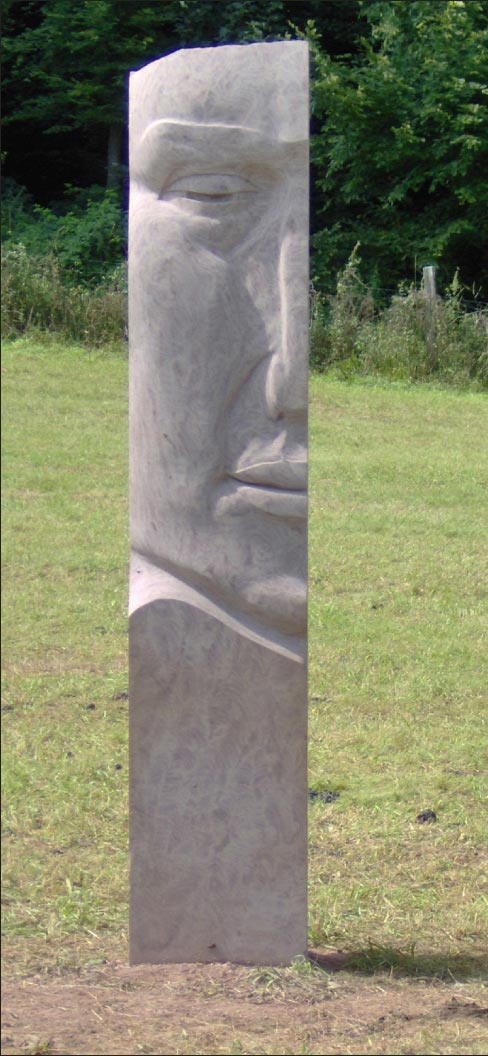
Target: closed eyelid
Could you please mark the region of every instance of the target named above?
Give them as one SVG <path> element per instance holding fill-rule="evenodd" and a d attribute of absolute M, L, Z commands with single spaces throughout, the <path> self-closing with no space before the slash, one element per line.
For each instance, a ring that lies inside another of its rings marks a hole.
<path fill-rule="evenodd" d="M 232 194 L 244 196 L 252 191 L 271 192 L 299 158 L 301 167 L 308 150 L 306 141 L 292 142 L 276 140 L 262 135 L 257 129 L 241 126 L 197 123 L 164 119 L 151 122 L 140 137 L 131 139 L 131 179 L 147 187 L 161 199 L 174 197 L 189 198 L 190 194 L 198 195 L 197 201 L 208 202 L 213 197 L 215 201 L 230 201 Z M 197 177 L 231 177 L 244 183 L 220 191 L 185 188 L 180 183 L 180 178 Z"/>
<path fill-rule="evenodd" d="M 237 195 L 256 193 L 257 188 L 248 179 L 236 174 L 214 173 L 196 173 L 178 178 L 162 189 L 161 197 L 183 197 L 195 200 L 206 200 L 225 201 Z"/>

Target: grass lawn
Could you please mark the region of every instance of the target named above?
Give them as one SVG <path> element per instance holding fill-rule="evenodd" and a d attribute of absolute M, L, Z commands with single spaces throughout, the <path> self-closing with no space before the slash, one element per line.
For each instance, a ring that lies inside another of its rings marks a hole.
<path fill-rule="evenodd" d="M 452 972 L 484 961 L 488 929 L 487 823 L 488 775 L 487 703 L 488 695 L 488 570 L 486 561 L 488 478 L 488 404 L 485 396 L 432 388 L 335 382 L 313 377 L 311 384 L 310 626 L 311 786 L 341 792 L 336 802 L 311 808 L 311 941 L 343 944 L 376 963 L 403 960 Z M 415 818 L 426 809 L 435 811 L 437 822 L 420 824 Z"/>
<path fill-rule="evenodd" d="M 17 964 L 28 970 L 41 964 L 76 963 L 92 956 L 103 958 L 114 944 L 124 949 L 127 899 L 127 701 L 126 614 L 128 546 L 127 503 L 127 364 L 122 355 L 87 354 L 84 350 L 21 341 L 4 350 L 4 540 L 3 612 L 4 616 L 4 832 L 6 843 L 4 862 L 5 932 L 13 940 Z"/>
<path fill-rule="evenodd" d="M 486 728 L 488 577 L 486 560 L 488 476 L 488 402 L 482 394 L 418 385 L 311 378 L 310 625 L 310 788 L 321 794 L 310 803 L 310 945 L 345 949 L 350 970 L 445 979 L 479 979 L 487 969 L 488 898 L 487 841 L 488 745 Z M 51 341 L 20 340 L 4 347 L 4 690 L 3 703 L 4 753 L 4 951 L 10 974 L 82 970 L 127 956 L 127 713 L 126 610 L 128 550 L 127 509 L 127 364 L 122 352 L 92 353 Z M 483 1041 L 462 1049 L 458 1040 L 449 1047 L 394 1051 L 483 1052 Z M 438 820 L 419 824 L 417 814 L 433 810 Z"/>

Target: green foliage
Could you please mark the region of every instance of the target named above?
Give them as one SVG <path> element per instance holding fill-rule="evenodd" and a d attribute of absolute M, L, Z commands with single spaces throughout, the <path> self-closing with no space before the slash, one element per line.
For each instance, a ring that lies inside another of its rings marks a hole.
<path fill-rule="evenodd" d="M 111 270 L 120 266 L 125 243 L 125 221 L 115 190 L 95 186 L 84 190 L 68 187 L 65 201 L 49 208 L 34 204 L 25 190 L 11 182 L 7 185 L 3 206 L 4 221 L 3 235 L 6 245 L 21 243 L 29 255 L 38 258 L 50 255 L 56 259 L 61 279 L 74 285 L 95 286 L 109 278 Z"/>
<path fill-rule="evenodd" d="M 313 292 L 310 343 L 310 360 L 312 369 L 320 371 L 335 367 L 344 377 L 358 374 L 379 374 L 402 380 L 437 380 L 458 385 L 474 383 L 483 388 L 488 388 L 488 313 L 482 310 L 467 312 L 463 305 L 463 291 L 456 274 L 443 299 L 439 298 L 434 304 L 427 301 L 424 292 L 413 287 L 401 289 L 392 299 L 390 305 L 382 310 L 376 309 L 372 292 L 361 276 L 357 245 L 338 278 L 336 294 L 327 298 Z"/>
<path fill-rule="evenodd" d="M 437 262 L 439 278 L 445 287 L 458 267 L 462 281 L 488 300 L 488 89 L 485 57 L 488 50 L 488 9 L 483 0 L 414 0 L 410 4 L 391 0 L 267 0 L 166 0 L 158 4 L 137 0 L 123 4 L 115 0 L 18 0 L 5 6 L 3 81 L 6 167 L 11 176 L 28 185 L 43 206 L 27 205 L 11 241 L 21 242 L 36 257 L 55 251 L 62 277 L 84 285 L 97 285 L 122 254 L 124 222 L 118 199 L 90 193 L 83 209 L 75 196 L 58 203 L 67 182 L 85 187 L 105 181 L 119 188 L 122 176 L 121 132 L 125 122 L 126 73 L 178 48 L 308 35 L 313 51 L 313 241 L 312 278 L 320 297 L 333 293 L 335 276 L 360 241 L 364 280 L 376 299 L 385 303 L 401 281 L 414 280 L 424 263 Z M 353 324 L 344 313 L 343 339 L 351 346 Z"/>
<path fill-rule="evenodd" d="M 167 0 L 148 3 L 143 0 L 76 0 L 19 0 L 7 6 L 3 31 L 3 94 L 4 146 L 8 174 L 29 188 L 44 205 L 59 196 L 66 182 L 85 185 L 106 180 L 111 185 L 121 184 L 122 130 L 126 122 L 127 73 L 180 48 L 291 37 L 313 17 L 334 53 L 350 50 L 355 36 L 357 0 L 329 0 L 325 6 L 320 0 L 204 0 Z"/>
<path fill-rule="evenodd" d="M 343 265 L 356 242 L 360 241 L 369 283 L 376 273 L 382 287 L 390 287 L 413 273 L 416 259 L 421 266 L 433 260 L 439 265 L 441 278 L 446 283 L 459 265 L 463 281 L 481 286 L 488 297 L 488 184 L 485 176 L 488 166 L 488 124 L 486 58 L 488 43 L 488 11 L 479 0 L 400 3 L 388 0 L 379 3 L 362 1 L 359 8 L 367 31 L 356 61 L 333 60 L 310 29 L 315 61 L 313 109 L 320 128 L 314 140 L 313 153 L 317 186 L 314 282 L 322 289 L 330 288 L 330 277 Z"/>
<path fill-rule="evenodd" d="M 54 254 L 38 257 L 28 254 L 23 243 L 11 243 L 2 250 L 2 336 L 7 337 L 16 336 L 31 330 L 50 331 L 95 347 L 123 341 L 126 331 L 126 270 L 124 264 L 113 270 L 109 278 L 92 289 L 77 285 L 66 285 L 62 280 L 59 261 Z"/>
<path fill-rule="evenodd" d="M 129 3 L 111 0 L 46 0 L 38 5 L 38 16 L 34 26 L 26 17 L 25 2 L 13 6 L 8 13 L 4 43 L 5 85 L 9 90 L 6 124 L 39 121 L 50 135 L 91 125 L 105 127 L 125 120 L 123 102 L 127 72 L 180 47 L 245 42 L 286 36 L 290 31 L 290 16 L 300 14 L 295 5 L 278 0 L 208 0 L 200 5 L 188 0 L 167 0 L 157 4 L 134 0 Z M 309 2 L 303 5 L 305 16 L 320 15 L 317 3 Z"/>
<path fill-rule="evenodd" d="M 287 4 L 281 0 L 268 0 L 267 4 L 258 0 L 208 0 L 204 3 L 195 5 L 191 0 L 183 0 L 175 12 L 174 19 L 175 30 L 183 46 L 194 46 L 200 44 L 246 43 L 285 35 L 289 29 L 287 14 Z"/>
<path fill-rule="evenodd" d="M 127 70 L 141 63 L 151 49 L 170 50 L 175 41 L 172 25 L 177 4 L 170 0 L 158 5 L 156 14 L 152 5 L 136 0 L 122 4 L 117 0 L 60 0 L 51 0 L 38 5 L 37 24 L 28 23 L 18 27 L 19 7 L 26 9 L 25 3 L 12 6 L 4 42 L 5 79 L 11 95 L 6 122 L 39 121 L 50 134 L 80 128 L 87 124 L 94 126 L 106 126 L 116 122 L 121 123 L 124 82 Z"/>
<path fill-rule="evenodd" d="M 362 279 L 359 272 L 360 259 L 358 255 L 359 245 L 356 245 L 342 272 L 338 275 L 336 296 L 326 299 L 313 289 L 310 337 L 310 364 L 313 370 L 321 370 L 337 361 L 349 361 L 355 354 L 358 337 L 363 321 L 374 316 L 374 304 L 371 292 Z"/>
<path fill-rule="evenodd" d="M 431 378 L 460 385 L 476 380 L 480 387 L 488 389 L 488 312 L 467 312 L 463 310 L 460 292 L 453 285 L 444 300 L 439 300 L 432 307 L 426 301 L 423 291 L 412 289 L 406 294 L 394 297 L 390 306 L 373 325 L 368 324 L 362 330 L 356 346 L 361 369 L 366 373 L 384 373 L 390 376 L 415 380 Z"/>
<path fill-rule="evenodd" d="M 94 187 L 83 190 L 68 188 L 65 202 L 49 208 L 34 204 L 26 191 L 11 182 L 7 186 L 3 204 L 2 287 L 2 334 L 7 337 L 20 334 L 32 329 L 55 332 L 69 338 L 96 346 L 124 340 L 126 333 L 126 268 L 123 262 L 124 228 L 123 216 L 115 191 Z"/>

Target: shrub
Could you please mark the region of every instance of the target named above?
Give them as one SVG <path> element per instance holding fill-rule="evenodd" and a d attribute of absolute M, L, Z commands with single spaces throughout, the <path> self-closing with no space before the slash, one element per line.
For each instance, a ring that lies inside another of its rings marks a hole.
<path fill-rule="evenodd" d="M 314 293 L 312 297 L 311 332 L 311 369 L 324 370 L 335 366 L 342 374 L 361 373 L 377 373 L 394 378 L 416 380 L 429 378 L 460 384 L 475 381 L 482 387 L 488 387 L 488 314 L 481 309 L 467 312 L 463 304 L 463 292 L 456 275 L 444 298 L 438 298 L 434 304 L 427 302 L 423 290 L 402 288 L 392 299 L 390 306 L 381 310 L 375 308 L 371 292 L 360 279 L 359 268 L 360 263 L 356 247 L 343 272 L 339 275 L 336 296 L 325 299 Z"/>
<path fill-rule="evenodd" d="M 85 189 L 67 187 L 65 200 L 47 207 L 35 204 L 25 189 L 10 181 L 5 188 L 3 206 L 3 241 L 5 245 L 23 245 L 28 255 L 37 258 L 55 257 L 58 263 L 60 278 L 71 285 L 80 285 L 92 288 L 104 282 L 123 257 L 125 240 L 125 219 L 116 191 L 96 186 Z"/>
<path fill-rule="evenodd" d="M 7 337 L 17 336 L 31 329 L 56 332 L 66 337 L 95 346 L 110 344 L 124 339 L 127 331 L 126 318 L 126 265 L 119 265 L 107 279 L 91 290 L 79 284 L 68 286 L 62 281 L 59 260 L 52 254 L 40 257 L 30 255 L 22 243 L 6 245 L 2 251 L 2 336 Z"/>
<path fill-rule="evenodd" d="M 2 335 L 7 337 L 22 333 L 32 327 L 43 329 L 54 329 L 59 302 L 59 269 L 56 259 L 50 255 L 41 261 L 28 255 L 22 243 L 2 249 L 1 279 L 2 283 Z M 64 290 L 62 294 L 64 300 Z"/>
<path fill-rule="evenodd" d="M 482 386 L 488 385 L 488 315 L 482 311 L 468 312 L 463 308 L 460 290 L 453 286 L 444 299 L 438 298 L 434 305 L 427 302 L 422 290 L 410 289 L 406 294 L 395 296 L 389 308 L 382 312 L 377 322 L 362 327 L 357 343 L 356 351 L 361 372 L 386 374 L 393 377 L 415 380 L 432 379 L 460 384 L 476 379 Z"/>

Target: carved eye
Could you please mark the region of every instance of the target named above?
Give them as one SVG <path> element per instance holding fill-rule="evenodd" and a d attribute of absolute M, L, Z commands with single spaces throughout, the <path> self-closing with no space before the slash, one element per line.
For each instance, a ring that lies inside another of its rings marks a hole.
<path fill-rule="evenodd" d="M 193 174 L 179 179 L 163 190 L 161 197 L 168 198 L 182 198 L 204 203 L 221 202 L 227 202 L 234 198 L 249 194 L 255 193 L 256 189 L 246 178 L 233 174 Z"/>

